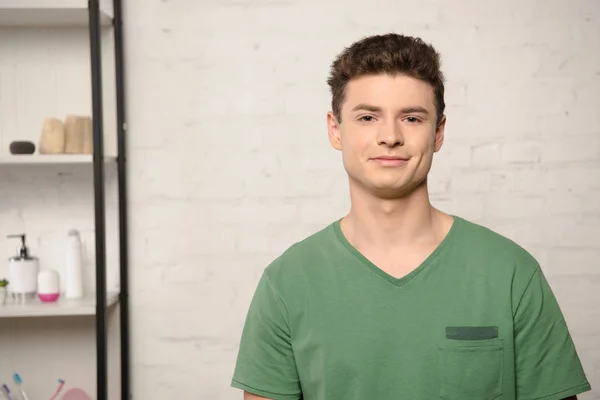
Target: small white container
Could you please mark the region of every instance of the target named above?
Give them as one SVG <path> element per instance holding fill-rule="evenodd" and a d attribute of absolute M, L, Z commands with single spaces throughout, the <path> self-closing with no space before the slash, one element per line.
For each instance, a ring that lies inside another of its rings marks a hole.
<path fill-rule="evenodd" d="M 38 275 L 38 296 L 42 302 L 53 302 L 59 299 L 60 293 L 60 282 L 59 275 L 57 271 L 52 269 L 43 269 Z"/>
<path fill-rule="evenodd" d="M 83 247 L 80 235 L 77 230 L 70 230 L 68 233 L 67 243 L 66 258 L 65 294 L 65 297 L 69 299 L 78 299 L 83 297 Z"/>

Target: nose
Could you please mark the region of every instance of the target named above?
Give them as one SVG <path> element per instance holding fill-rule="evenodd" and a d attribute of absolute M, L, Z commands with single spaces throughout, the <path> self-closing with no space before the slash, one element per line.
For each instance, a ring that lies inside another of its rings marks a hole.
<path fill-rule="evenodd" d="M 404 139 L 403 134 L 400 127 L 400 124 L 395 121 L 389 123 L 384 126 L 379 130 L 377 139 L 378 145 L 384 145 L 389 147 L 393 147 L 400 146 L 404 145 Z"/>

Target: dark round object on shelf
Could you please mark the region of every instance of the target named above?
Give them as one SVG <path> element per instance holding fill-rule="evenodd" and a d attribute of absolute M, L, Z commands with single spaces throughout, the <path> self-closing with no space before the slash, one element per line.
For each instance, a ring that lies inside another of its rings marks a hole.
<path fill-rule="evenodd" d="M 11 142 L 9 147 L 11 155 L 12 154 L 33 154 L 35 151 L 36 147 L 34 143 L 27 141 L 15 141 Z"/>

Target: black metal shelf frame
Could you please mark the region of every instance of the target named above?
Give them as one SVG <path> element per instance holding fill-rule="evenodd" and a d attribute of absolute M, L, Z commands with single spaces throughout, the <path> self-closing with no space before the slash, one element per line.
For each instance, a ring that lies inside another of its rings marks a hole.
<path fill-rule="evenodd" d="M 104 171 L 103 114 L 101 34 L 99 0 L 88 0 L 89 31 L 91 58 L 93 135 L 94 139 L 93 160 L 94 192 L 95 241 L 96 253 L 96 344 L 97 400 L 107 400 L 108 393 L 107 340 L 106 279 L 106 239 Z M 128 244 L 126 165 L 126 130 L 124 80 L 122 4 L 121 0 L 113 0 L 113 19 L 115 59 L 117 131 L 117 170 L 118 184 L 120 263 L 120 293 L 119 297 L 120 311 L 120 357 L 121 379 L 121 400 L 129 400 L 131 396 L 130 385 L 129 332 L 129 307 Z"/>

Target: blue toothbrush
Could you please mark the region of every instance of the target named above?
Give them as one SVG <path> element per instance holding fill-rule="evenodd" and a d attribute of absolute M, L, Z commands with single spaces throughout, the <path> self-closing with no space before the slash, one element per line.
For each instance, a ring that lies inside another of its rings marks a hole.
<path fill-rule="evenodd" d="M 22 387 L 22 380 L 19 374 L 17 373 L 15 373 L 13 377 L 14 377 L 14 380 L 18 387 L 23 398 L 23 400 L 29 400 L 23 388 Z"/>

